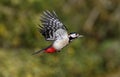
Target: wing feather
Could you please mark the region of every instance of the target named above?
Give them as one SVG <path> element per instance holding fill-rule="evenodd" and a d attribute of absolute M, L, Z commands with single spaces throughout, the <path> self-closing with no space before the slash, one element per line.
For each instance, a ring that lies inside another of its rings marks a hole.
<path fill-rule="evenodd" d="M 49 41 L 50 40 L 54 40 L 56 39 L 55 35 L 56 37 L 55 33 L 57 30 L 62 29 L 66 31 L 67 33 L 67 29 L 64 25 L 58 18 L 57 13 L 56 15 L 55 11 L 49 12 L 51 11 L 44 11 L 42 16 L 41 17 L 40 21 L 41 21 L 42 26 L 40 26 L 40 32 L 45 38 L 45 39 Z"/>

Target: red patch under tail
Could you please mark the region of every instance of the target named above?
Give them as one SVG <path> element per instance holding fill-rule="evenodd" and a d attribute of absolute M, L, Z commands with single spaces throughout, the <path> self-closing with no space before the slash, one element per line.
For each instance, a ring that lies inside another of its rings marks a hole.
<path fill-rule="evenodd" d="M 53 53 L 57 51 L 56 50 L 54 47 L 50 47 L 46 49 L 45 48 L 45 52 L 49 53 Z"/>

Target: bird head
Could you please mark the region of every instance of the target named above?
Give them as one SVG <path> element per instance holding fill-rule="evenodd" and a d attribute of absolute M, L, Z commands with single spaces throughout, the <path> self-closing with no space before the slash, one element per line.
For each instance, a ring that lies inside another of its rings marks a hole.
<path fill-rule="evenodd" d="M 69 34 L 69 38 L 70 42 L 75 39 L 78 38 L 83 37 L 83 35 L 81 35 L 75 32 L 73 32 Z"/>

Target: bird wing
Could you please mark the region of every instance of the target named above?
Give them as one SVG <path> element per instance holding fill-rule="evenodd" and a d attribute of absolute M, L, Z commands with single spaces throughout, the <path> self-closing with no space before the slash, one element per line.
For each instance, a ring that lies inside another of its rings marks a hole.
<path fill-rule="evenodd" d="M 67 34 L 67 29 L 63 23 L 59 20 L 57 15 L 53 10 L 52 12 L 48 11 L 44 11 L 42 16 L 41 17 L 40 21 L 41 21 L 42 26 L 40 26 L 39 30 L 41 34 L 45 37 L 45 39 L 49 41 L 52 40 L 56 40 L 58 38 L 59 34 L 58 32 L 62 33 L 64 32 L 59 32 L 61 31 L 65 31 Z M 57 31 L 58 29 L 59 31 Z"/>

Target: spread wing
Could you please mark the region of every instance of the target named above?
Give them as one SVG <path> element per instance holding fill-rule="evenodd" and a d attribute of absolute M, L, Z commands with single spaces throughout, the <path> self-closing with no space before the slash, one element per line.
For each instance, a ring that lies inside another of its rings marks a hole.
<path fill-rule="evenodd" d="M 50 40 L 55 40 L 56 38 L 56 33 L 55 33 L 57 30 L 62 29 L 67 32 L 67 29 L 64 25 L 58 18 L 58 17 L 54 11 L 50 12 L 51 11 L 44 11 L 42 16 L 41 17 L 40 21 L 41 21 L 42 26 L 40 26 L 39 31 L 40 29 L 40 33 L 45 37 L 45 39 L 49 41 Z M 63 30 L 61 30 L 61 31 L 62 31 Z"/>

